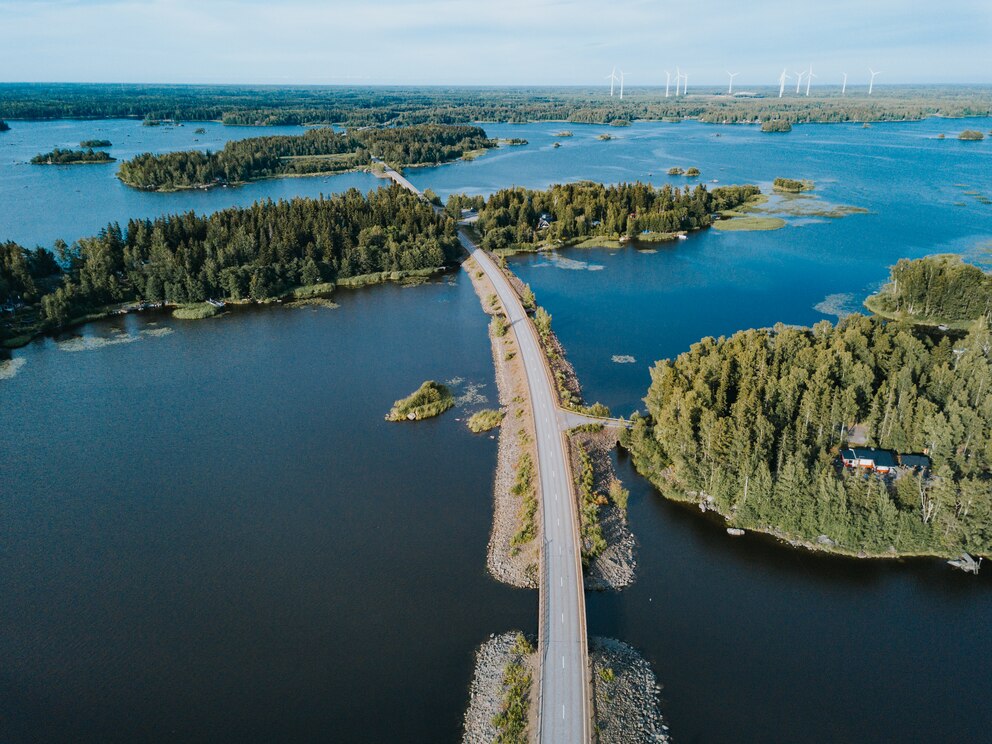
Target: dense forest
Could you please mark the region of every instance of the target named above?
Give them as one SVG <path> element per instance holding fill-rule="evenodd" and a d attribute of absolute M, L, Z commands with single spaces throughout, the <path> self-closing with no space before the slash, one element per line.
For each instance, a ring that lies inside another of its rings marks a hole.
<path fill-rule="evenodd" d="M 657 189 L 649 184 L 638 183 L 609 186 L 588 182 L 552 186 L 544 192 L 518 188 L 500 190 L 491 196 L 479 214 L 477 226 L 482 236 L 482 245 L 489 250 L 516 246 L 525 247 L 542 243 L 573 240 L 596 236 L 616 238 L 621 236 L 634 237 L 644 232 L 668 233 L 710 226 L 713 213 L 738 207 L 760 192 L 756 185 L 719 187 L 709 191 L 702 185 L 680 190 L 669 185 Z"/>
<path fill-rule="evenodd" d="M 200 187 L 224 183 L 240 183 L 265 177 L 337 172 L 369 164 L 373 155 L 396 167 L 412 164 L 443 162 L 457 158 L 469 151 L 494 146 L 479 127 L 425 125 L 393 129 L 368 129 L 340 134 L 329 128 L 314 129 L 301 135 L 269 136 L 230 141 L 219 152 L 184 151 L 159 154 L 145 153 L 121 164 L 118 175 L 123 182 L 135 187 L 150 190 L 171 190 Z"/>
<path fill-rule="evenodd" d="M 66 271 L 59 288 L 41 297 L 42 319 L 53 327 L 108 304 L 138 300 L 190 303 L 212 298 L 267 300 L 299 285 L 311 285 L 380 272 L 404 272 L 434 269 L 453 263 L 460 252 L 454 221 L 434 213 L 430 206 L 397 185 L 363 195 L 356 190 L 326 198 L 257 203 L 249 207 L 227 209 L 205 217 L 190 213 L 161 217 L 154 220 L 131 220 L 123 230 L 114 223 L 93 237 L 80 240 L 72 246 L 59 245 Z M 28 298 L 31 291 L 31 253 L 9 242 L 3 248 L 0 284 Z"/>
<path fill-rule="evenodd" d="M 661 361 L 651 370 L 652 383 L 645 399 L 649 418 L 637 418 L 625 441 L 639 470 L 669 497 L 707 502 L 736 526 L 776 532 L 786 537 L 855 552 L 882 554 L 893 552 L 950 554 L 962 550 L 985 554 L 992 553 L 992 336 L 985 318 L 974 322 L 968 335 L 955 342 L 947 335 L 934 336 L 880 318 L 852 315 L 834 327 L 826 320 L 809 329 L 787 328 L 742 331 L 727 339 L 704 338 L 674 360 Z M 928 453 L 934 463 L 932 472 L 898 469 L 895 478 L 842 471 L 837 457 L 856 424 L 864 428 L 869 444 L 903 453 Z"/>
<path fill-rule="evenodd" d="M 186 86 L 39 84 L 4 84 L 0 86 L 0 117 L 26 119 L 146 117 L 150 120 L 220 121 L 234 125 L 316 124 L 342 123 L 351 126 L 406 125 L 427 123 L 456 124 L 479 121 L 508 122 L 563 120 L 581 123 L 694 118 L 709 122 L 757 122 L 775 118 L 794 123 L 919 119 L 929 116 L 987 116 L 992 114 L 992 91 L 987 87 L 953 86 L 932 87 L 878 86 L 870 99 L 851 85 L 847 95 L 841 97 L 839 87 L 816 86 L 813 96 L 777 98 L 777 86 L 756 87 L 754 97 L 721 96 L 722 88 L 696 88 L 687 96 L 665 98 L 663 87 L 630 88 L 623 101 L 608 96 L 605 88 L 401 88 Z"/>
<path fill-rule="evenodd" d="M 915 260 L 902 259 L 892 268 L 890 283 L 865 303 L 872 311 L 890 317 L 931 324 L 965 325 L 982 316 L 992 322 L 992 276 L 954 255 L 938 255 Z"/>
<path fill-rule="evenodd" d="M 96 148 L 104 148 L 112 146 L 112 142 L 105 139 L 91 139 L 80 142 L 80 147 L 89 149 Z"/>
<path fill-rule="evenodd" d="M 92 149 L 78 150 L 54 148 L 51 152 L 39 154 L 33 157 L 30 162 L 36 165 L 56 165 L 102 163 L 108 163 L 116 160 L 105 151 Z"/>
<path fill-rule="evenodd" d="M 40 300 L 44 280 L 62 273 L 54 254 L 46 249 L 29 250 L 13 242 L 0 242 L 0 305 L 22 302 L 30 304 Z"/>

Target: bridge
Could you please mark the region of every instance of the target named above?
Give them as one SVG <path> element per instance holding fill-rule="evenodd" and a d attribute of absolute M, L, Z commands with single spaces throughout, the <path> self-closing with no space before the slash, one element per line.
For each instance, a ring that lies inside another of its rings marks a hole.
<path fill-rule="evenodd" d="M 620 427 L 623 421 L 589 416 L 558 407 L 553 375 L 536 331 L 519 297 L 502 271 L 487 253 L 474 243 L 462 228 L 459 233 L 460 243 L 490 280 L 514 330 L 526 375 L 535 428 L 543 527 L 540 574 L 539 662 L 538 740 L 544 744 L 584 744 L 591 740 L 591 685 L 588 652 L 583 574 L 581 562 L 577 498 L 566 447 L 565 432 L 570 428 L 588 422 Z M 423 194 L 403 176 L 380 160 L 372 158 L 383 166 L 382 175 L 423 198 Z"/>

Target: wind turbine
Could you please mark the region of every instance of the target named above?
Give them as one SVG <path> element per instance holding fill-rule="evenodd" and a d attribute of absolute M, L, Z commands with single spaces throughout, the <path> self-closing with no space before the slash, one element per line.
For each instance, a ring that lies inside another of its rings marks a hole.
<path fill-rule="evenodd" d="M 801 82 L 804 75 L 805 75 L 805 71 L 796 71 L 797 79 L 796 94 L 800 93 Z"/>
<path fill-rule="evenodd" d="M 683 95 L 684 97 L 687 93 L 687 82 L 688 78 L 686 73 L 682 75 L 683 83 Z"/>
<path fill-rule="evenodd" d="M 728 70 L 727 73 L 730 78 L 730 83 L 728 89 L 728 95 L 732 95 L 732 91 L 733 81 L 735 77 L 740 73 L 736 72 L 732 73 Z"/>
<path fill-rule="evenodd" d="M 810 94 L 810 87 L 812 78 L 817 77 L 812 70 L 811 64 L 807 73 L 807 79 L 806 96 L 808 97 Z"/>
<path fill-rule="evenodd" d="M 675 92 L 676 98 L 679 94 L 680 85 L 682 76 L 679 65 L 676 68 L 676 94 Z"/>
<path fill-rule="evenodd" d="M 785 82 L 792 78 L 787 75 L 787 71 L 784 67 L 779 79 L 780 85 L 779 98 L 783 97 Z"/>
<path fill-rule="evenodd" d="M 875 77 L 882 72 L 877 72 L 868 67 L 871 76 L 868 92 L 869 97 L 872 93 L 873 85 Z"/>
<path fill-rule="evenodd" d="M 614 94 L 614 84 L 618 79 L 616 75 L 616 67 L 614 66 L 612 71 L 610 75 L 606 76 L 606 79 L 610 80 L 610 96 L 612 97 Z"/>
<path fill-rule="evenodd" d="M 846 95 L 846 88 L 848 76 L 847 72 L 843 73 L 842 95 Z"/>
<path fill-rule="evenodd" d="M 670 76 L 670 71 L 666 70 L 666 84 L 665 97 L 668 98 L 669 96 L 670 79 L 671 75 Z"/>
<path fill-rule="evenodd" d="M 624 73 L 621 69 L 620 74 L 620 94 L 619 96 L 621 101 L 623 99 L 624 79 Z"/>

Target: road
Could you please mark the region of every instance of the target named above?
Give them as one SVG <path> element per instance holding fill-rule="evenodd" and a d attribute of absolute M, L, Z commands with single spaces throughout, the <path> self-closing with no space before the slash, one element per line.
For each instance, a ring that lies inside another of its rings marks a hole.
<path fill-rule="evenodd" d="M 534 416 L 543 523 L 543 544 L 541 552 L 539 643 L 540 666 L 538 740 L 543 744 L 585 744 L 590 741 L 590 715 L 591 693 L 583 578 L 579 545 L 579 531 L 576 493 L 566 455 L 564 431 L 572 426 L 589 422 L 590 418 L 559 409 L 550 370 L 533 324 L 528 317 L 517 294 L 491 258 L 460 229 L 459 236 L 462 245 L 490 279 L 514 330 L 526 374 Z M 422 198 L 423 194 L 403 176 L 377 158 L 372 159 L 384 165 L 384 175 Z"/>
<path fill-rule="evenodd" d="M 577 503 L 565 452 L 564 438 L 550 372 L 535 329 L 515 292 L 502 272 L 487 254 L 476 246 L 462 230 L 460 237 L 461 243 L 491 280 L 515 332 L 525 370 L 533 408 L 540 479 L 543 528 L 542 572 L 540 586 L 540 643 L 541 669 L 539 711 L 539 741 L 543 744 L 579 744 L 589 741 L 589 669 L 582 569 L 579 548 Z"/>

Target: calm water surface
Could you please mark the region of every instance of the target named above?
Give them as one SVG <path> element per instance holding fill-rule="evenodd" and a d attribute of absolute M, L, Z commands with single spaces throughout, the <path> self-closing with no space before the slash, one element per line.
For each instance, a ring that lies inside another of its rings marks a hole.
<path fill-rule="evenodd" d="M 535 626 L 536 596 L 499 587 L 484 576 L 495 442 L 467 434 L 453 413 L 416 427 L 388 426 L 380 418 L 392 400 L 429 378 L 464 377 L 495 397 L 483 317 L 466 281 L 410 289 L 383 287 L 341 295 L 340 311 L 260 309 L 193 324 L 165 319 L 151 328 L 134 318 L 92 325 L 84 333 L 114 340 L 117 326 L 140 340 L 72 353 L 50 339 L 13 354 L 18 372 L 1 383 L 0 536 L 0 717 L 7 739 L 20 740 L 301 740 L 454 741 L 465 702 L 473 647 L 491 632 Z M 485 125 L 490 135 L 530 140 L 470 162 L 410 171 L 410 179 L 443 195 L 584 179 L 693 183 L 664 175 L 671 165 L 698 166 L 705 182 L 769 184 L 777 176 L 813 178 L 821 203 L 863 206 L 871 212 L 838 219 L 788 216 L 788 227 L 776 232 L 695 234 L 685 241 L 624 250 L 586 249 L 512 259 L 549 311 L 590 398 L 625 413 L 641 406 L 652 361 L 679 353 L 698 338 L 776 322 L 811 323 L 856 308 L 899 257 L 954 250 L 981 259 L 992 238 L 992 209 L 965 192 L 991 194 L 992 142 L 960 143 L 952 136 L 963 128 L 992 129 L 992 119 L 803 127 L 779 138 L 749 128 L 656 123 L 622 129 L 576 125 Z M 736 541 L 697 514 L 662 501 L 621 457 L 619 473 L 631 489 L 631 522 L 640 542 L 638 582 L 624 593 L 589 595 L 589 630 L 632 642 L 650 660 L 664 685 L 664 708 L 679 742 L 985 741 L 992 716 L 983 694 L 992 647 L 985 629 L 992 607 L 992 580 L 959 575 L 934 562 L 883 565 L 812 557 L 749 536 Z M 21 163 L 37 152 L 102 135 L 115 142 L 114 154 L 222 145 L 226 138 L 258 132 L 210 125 L 156 131 L 132 122 L 21 123 L 0 139 L 0 237 L 32 244 L 90 234 L 111 220 L 376 185 L 367 175 L 269 181 L 238 189 L 165 195 L 135 193 L 115 182 L 112 166 L 32 169 Z"/>

